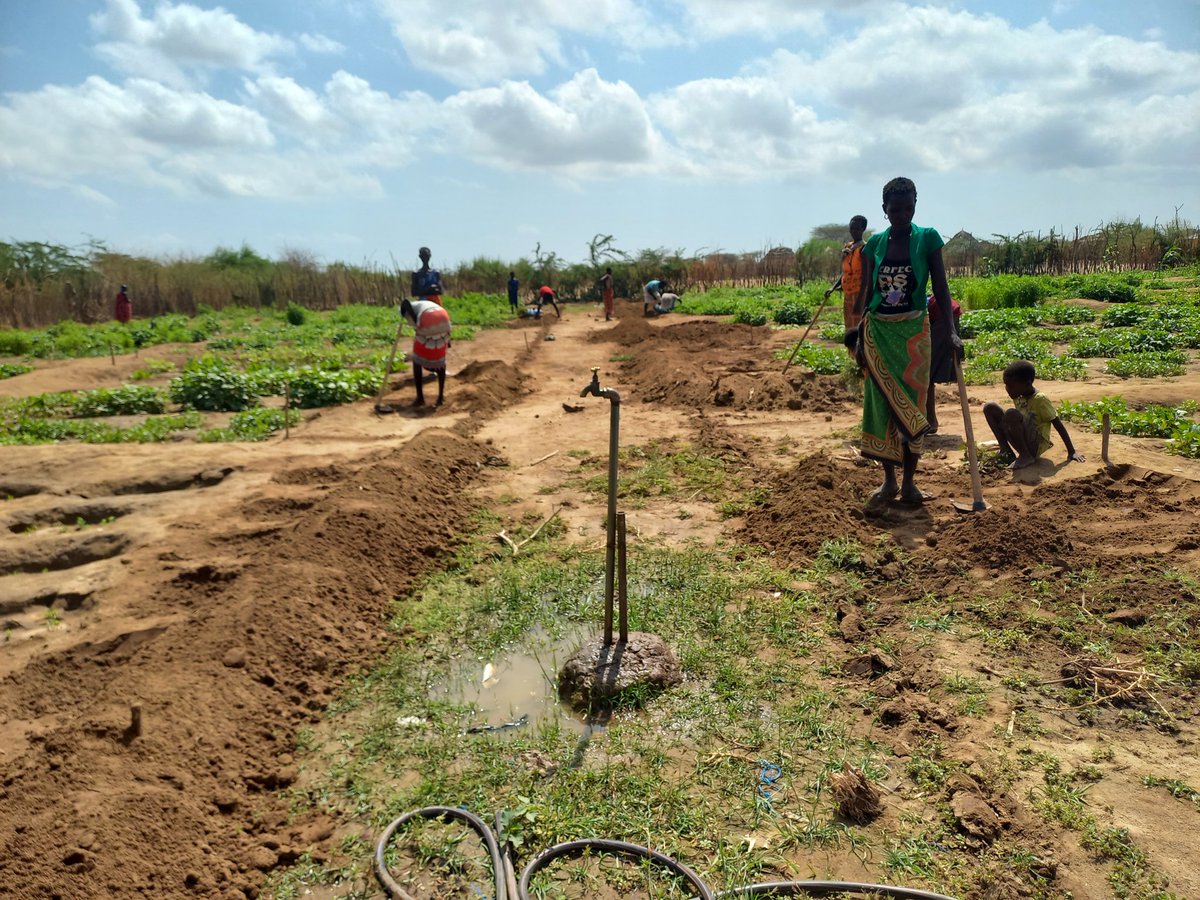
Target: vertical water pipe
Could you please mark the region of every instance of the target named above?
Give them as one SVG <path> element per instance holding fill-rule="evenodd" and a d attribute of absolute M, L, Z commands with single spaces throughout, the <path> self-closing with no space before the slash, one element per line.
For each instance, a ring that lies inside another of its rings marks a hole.
<path fill-rule="evenodd" d="M 616 548 L 616 502 L 617 496 L 620 405 L 620 395 L 615 389 L 601 388 L 598 379 L 599 367 L 592 367 L 592 379 L 580 394 L 581 398 L 590 395 L 606 398 L 610 401 L 610 411 L 608 507 L 606 522 L 605 616 L 604 645 L 611 645 L 613 640 L 614 575 Z"/>

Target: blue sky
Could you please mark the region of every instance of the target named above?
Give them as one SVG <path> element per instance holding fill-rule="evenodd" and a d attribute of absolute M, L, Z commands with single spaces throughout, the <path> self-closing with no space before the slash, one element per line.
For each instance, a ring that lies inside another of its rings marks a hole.
<path fill-rule="evenodd" d="M 297 249 L 323 260 L 408 265 L 422 243 L 446 266 L 478 256 L 517 259 L 540 245 L 567 260 L 582 260 L 593 234 L 613 234 L 618 248 L 748 251 L 801 243 L 814 226 L 861 213 L 880 226 L 880 187 L 892 175 L 907 174 L 919 185 L 918 221 L 951 234 L 963 227 L 979 235 L 1093 226 L 1111 218 L 1200 218 L 1200 2 L 1172 0 L 914 4 L 871 0 L 534 0 L 500 5 L 492 0 L 239 0 L 221 5 L 144 0 L 1 0 L 0 5 L 0 238 L 78 244 L 93 236 L 122 252 L 160 256 L 199 255 L 245 242 L 269 257 Z"/>

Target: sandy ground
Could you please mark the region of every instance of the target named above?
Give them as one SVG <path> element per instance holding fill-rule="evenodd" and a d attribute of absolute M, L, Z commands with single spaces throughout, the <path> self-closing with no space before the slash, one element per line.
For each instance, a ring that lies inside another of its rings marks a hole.
<path fill-rule="evenodd" d="M 445 408 L 410 410 L 411 383 L 397 379 L 395 415 L 375 416 L 371 400 L 319 412 L 289 434 L 260 444 L 199 444 L 184 440 L 157 445 L 5 447 L 0 490 L 0 619 L 6 630 L 0 660 L 0 897 L 255 896 L 268 871 L 312 851 L 319 860 L 331 852 L 334 822 L 290 819 L 279 790 L 294 782 L 296 731 L 315 723 L 346 677 L 380 653 L 392 600 L 444 560 L 480 502 L 544 517 L 559 505 L 573 540 L 600 540 L 604 500 L 561 487 L 580 471 L 577 451 L 607 452 L 609 404 L 580 394 L 597 365 L 602 384 L 620 390 L 624 446 L 675 436 L 721 453 L 772 488 L 771 501 L 741 519 L 722 522 L 710 504 L 687 499 L 630 513 L 635 539 L 757 542 L 791 563 L 805 560 L 825 538 L 890 536 L 909 552 L 928 590 L 943 594 L 1011 586 L 1035 568 L 1087 565 L 1130 573 L 1130 596 L 1096 600 L 1095 614 L 1171 601 L 1137 594 L 1137 572 L 1165 561 L 1184 571 L 1200 572 L 1200 463 L 1162 454 L 1155 442 L 1113 437 L 1111 472 L 1099 466 L 1099 436 L 1071 430 L 1087 463 L 1064 465 L 1060 446 L 1016 481 L 1005 471 L 986 476 L 989 512 L 963 519 L 948 501 L 970 497 L 955 393 L 939 388 L 941 434 L 931 439 L 919 482 L 939 498 L 919 509 L 865 503 L 880 476 L 849 449 L 846 436 L 858 421 L 857 401 L 837 378 L 783 369 L 770 355 L 795 335 L 701 319 L 643 319 L 624 304 L 615 324 L 579 307 L 556 319 L 485 332 L 454 347 Z M 1187 845 L 1195 812 L 1107 779 L 1099 793 L 1125 816 L 1180 896 L 1200 896 Z M 1133 786 L 1149 761 L 1195 781 L 1195 728 L 1183 714 L 1177 734 L 1143 730 L 1131 744 L 1116 733 L 1064 723 L 1045 741 L 1060 755 L 1115 741 Z M 119 358 L 51 363 L 0 384 L 9 395 L 119 385 L 138 361 Z M 908 661 L 893 680 L 897 753 L 937 722 L 918 697 L 923 680 L 940 679 L 927 662 Z M 1181 379 L 1046 384 L 1054 400 L 1092 398 L 1119 390 L 1129 399 L 1200 397 L 1200 378 L 1194 370 Z M 1069 837 L 1060 839 L 1060 881 L 1084 896 L 1106 896 L 1103 873 Z M 1010 713 L 997 708 L 981 720 L 937 725 L 954 754 L 966 759 Z M 983 797 L 1010 828 L 1038 828 L 1013 798 Z M 987 436 L 979 405 L 1003 394 L 997 387 L 970 388 L 977 439 Z M 846 610 L 848 645 L 864 625 L 861 611 Z M 886 608 L 909 598 L 883 596 L 873 627 L 887 628 Z M 1175 697 L 1179 714 L 1193 713 L 1196 698 Z M 996 541 L 998 532 L 1034 535 L 1018 543 Z M 957 652 L 949 638 L 939 652 L 943 665 Z M 1005 660 L 988 660 L 991 672 L 1004 673 Z"/>

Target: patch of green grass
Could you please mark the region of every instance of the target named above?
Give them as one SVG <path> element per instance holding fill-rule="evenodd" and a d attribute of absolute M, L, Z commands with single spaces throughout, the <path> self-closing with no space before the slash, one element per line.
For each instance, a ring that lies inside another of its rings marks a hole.
<path fill-rule="evenodd" d="M 651 441 L 644 445 L 633 445 L 621 449 L 619 457 L 618 496 L 636 501 L 644 501 L 661 497 L 675 497 L 681 494 L 716 502 L 722 501 L 728 491 L 735 488 L 740 480 L 721 457 L 709 454 L 699 447 L 668 439 Z M 605 493 L 608 488 L 607 470 L 584 480 L 579 486 L 589 493 Z"/>
<path fill-rule="evenodd" d="M 1171 796 L 1182 800 L 1189 801 L 1200 810 L 1200 792 L 1178 778 L 1167 778 L 1151 775 L 1146 775 L 1141 780 L 1142 784 L 1148 787 L 1162 787 L 1167 789 Z"/>
<path fill-rule="evenodd" d="M 790 359 L 795 354 L 795 365 L 805 367 L 817 374 L 831 375 L 841 373 L 850 359 L 844 347 L 829 347 L 806 342 L 798 347 L 794 344 L 775 353 L 776 359 Z"/>

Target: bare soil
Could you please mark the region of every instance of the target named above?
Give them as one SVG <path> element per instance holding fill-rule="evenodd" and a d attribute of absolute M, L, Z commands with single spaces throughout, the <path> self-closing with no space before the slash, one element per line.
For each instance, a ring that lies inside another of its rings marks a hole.
<path fill-rule="evenodd" d="M 370 400 L 314 414 L 290 435 L 259 444 L 5 447 L 0 487 L 0 614 L 6 630 L 0 661 L 0 897 L 254 897 L 270 871 L 311 852 L 318 862 L 335 854 L 338 823 L 316 817 L 292 820 L 281 790 L 295 781 L 297 732 L 319 722 L 331 697 L 387 646 L 392 601 L 445 562 L 479 506 L 544 516 L 561 503 L 571 539 L 595 542 L 603 531 L 604 499 L 562 487 L 579 472 L 573 449 L 606 452 L 609 404 L 579 395 L 595 367 L 622 395 L 624 445 L 675 435 L 709 449 L 768 488 L 765 503 L 726 523 L 708 503 L 672 499 L 629 514 L 638 538 L 755 544 L 791 565 L 807 564 L 824 541 L 839 538 L 905 552 L 871 551 L 872 601 L 838 610 L 847 666 L 839 689 L 882 697 L 882 739 L 902 759 L 931 734 L 942 740 L 949 757 L 969 762 L 986 757 L 1016 709 L 996 701 L 979 717 L 957 716 L 938 689 L 948 673 L 982 674 L 990 683 L 1030 669 L 1047 681 L 1061 677 L 1062 653 L 1016 660 L 948 634 L 918 648 L 903 611 L 923 598 L 990 597 L 1029 624 L 1042 615 L 1032 581 L 1064 579 L 1083 567 L 1098 574 L 1078 600 L 1100 624 L 1148 622 L 1185 597 L 1160 577 L 1164 567 L 1200 574 L 1200 464 L 1164 455 L 1150 442 L 1113 438 L 1114 469 L 1099 467 L 1099 436 L 1072 429 L 1089 463 L 1062 465 L 1060 446 L 1032 470 L 986 474 L 987 512 L 963 517 L 948 502 L 970 497 L 954 396 L 940 392 L 942 429 L 922 463 L 920 485 L 939 497 L 918 509 L 868 501 L 881 476 L 848 447 L 858 401 L 840 379 L 791 370 L 770 356 L 793 336 L 709 319 L 643 319 L 625 303 L 615 326 L 588 309 L 482 334 L 454 347 L 445 407 L 410 409 L 411 382 L 399 377 L 390 400 L 399 414 L 376 416 Z M 1081 765 L 1095 747 L 1114 747 L 1114 773 L 1092 788 L 1182 896 L 1200 896 L 1194 865 L 1195 808 L 1140 785 L 1145 773 L 1196 781 L 1196 686 L 1183 680 L 1154 694 L 1173 719 L 1170 729 L 1139 725 L 1106 706 L 1091 720 L 1057 709 L 1038 745 Z M 1077 835 L 1048 824 L 1030 810 L 1024 784 L 999 793 L 983 778 L 959 776 L 946 795 L 965 832 L 985 844 L 1020 835 L 1050 849 L 1053 888 L 1082 897 L 1111 897 L 1106 866 L 1080 848 Z M 54 363 L 0 383 L 7 395 L 121 384 L 136 362 L 120 358 Z M 1200 376 L 1129 384 L 1139 396 L 1200 396 Z M 810 863 L 833 875 L 863 878 L 863 863 L 848 854 Z M 1105 631 L 1117 652 L 1137 652 L 1136 623 Z M 913 800 L 884 795 L 883 823 L 897 822 Z M 986 437 L 978 405 L 1001 391 L 972 388 L 975 436 Z M 862 662 L 863 651 L 885 635 L 900 651 Z M 1097 397 L 1112 386 L 1071 384 L 1071 398 Z M 1000 875 L 987 896 L 1025 896 Z"/>

